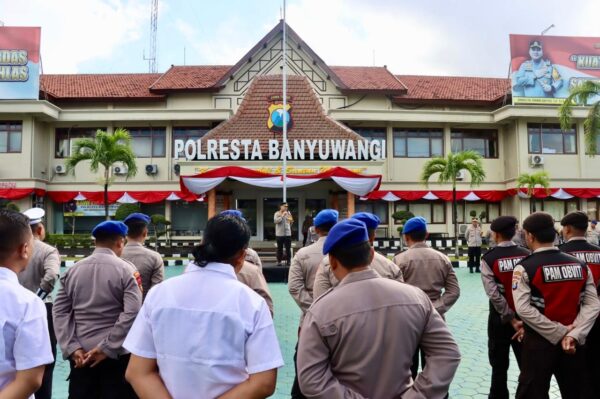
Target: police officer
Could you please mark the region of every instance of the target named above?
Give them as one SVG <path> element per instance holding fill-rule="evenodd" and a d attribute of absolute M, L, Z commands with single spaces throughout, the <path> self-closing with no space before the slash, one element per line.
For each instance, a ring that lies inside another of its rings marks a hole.
<path fill-rule="evenodd" d="M 490 301 L 488 323 L 488 351 L 489 361 L 492 368 L 490 392 L 488 398 L 493 399 L 508 399 L 509 395 L 507 384 L 507 373 L 509 366 L 509 353 L 511 345 L 518 365 L 520 365 L 520 343 L 512 337 L 522 329 L 523 324 L 516 316 L 511 287 L 513 269 L 521 260 L 530 254 L 529 250 L 515 244 L 511 239 L 515 234 L 517 223 L 517 219 L 511 216 L 501 216 L 492 221 L 490 228 L 492 236 L 497 245 L 483 255 L 481 265 L 481 276 L 484 289 Z"/>
<path fill-rule="evenodd" d="M 257 252 L 249 246 L 246 250 L 246 256 L 245 260 L 259 267 L 262 273 L 262 262 Z M 246 220 L 243 216 L 242 212 L 238 210 L 234 209 L 228 209 L 219 213 L 225 215 L 230 215 L 241 218 L 241 219 Z"/>
<path fill-rule="evenodd" d="M 53 311 L 55 332 L 64 358 L 70 360 L 69 398 L 135 398 L 133 391 L 123 378 L 130 354 L 121 346 L 142 304 L 142 287 L 139 273 L 132 264 L 120 258 L 124 247 L 128 228 L 123 222 L 106 221 L 97 225 L 92 231 L 92 235 L 95 239 L 96 248 L 90 256 L 78 262 L 61 276 L 61 287 L 56 298 Z"/>
<path fill-rule="evenodd" d="M 560 250 L 578 258 L 586 263 L 592 274 L 598 295 L 600 295 L 600 247 L 592 244 L 587 241 L 585 235 L 588 223 L 588 217 L 586 213 L 579 211 L 575 211 L 566 215 L 561 221 L 563 237 L 566 242 L 558 247 Z M 587 370 L 589 377 L 589 384 L 588 388 L 597 393 L 600 392 L 600 350 L 600 322 L 598 318 L 588 335 L 586 341 L 586 356 Z"/>
<path fill-rule="evenodd" d="M 460 287 L 451 263 L 448 257 L 440 252 L 428 247 L 425 241 L 428 235 L 426 219 L 420 217 L 413 217 L 406 222 L 403 228 L 403 238 L 409 249 L 395 256 L 394 263 L 398 265 L 403 274 L 406 283 L 421 289 L 426 293 L 432 302 L 434 307 L 442 317 L 460 297 Z M 417 375 L 419 364 L 419 351 L 415 351 L 411 370 L 414 379 Z M 421 365 L 425 367 L 425 358 L 424 353 L 421 349 Z"/>
<path fill-rule="evenodd" d="M 482 240 L 482 232 L 481 227 L 477 218 L 473 218 L 471 225 L 468 226 L 464 234 L 465 240 L 467 241 L 468 251 L 468 265 L 470 273 L 473 273 L 473 267 L 478 274 L 480 271 L 480 263 Z"/>
<path fill-rule="evenodd" d="M 313 291 L 313 297 L 317 298 L 330 288 L 336 286 L 339 282 L 331 270 L 328 257 L 324 257 L 319 266 L 315 279 Z M 404 282 L 402 271 L 394 263 L 384 256 L 375 251 L 373 259 L 370 267 L 376 271 L 380 276 L 401 282 Z M 375 232 L 380 223 L 379 217 L 373 214 L 366 212 L 360 212 L 353 215 L 352 218 L 362 221 L 366 225 L 369 236 L 369 241 L 372 246 L 375 238 Z"/>
<path fill-rule="evenodd" d="M 132 213 L 125 218 L 124 223 L 128 226 L 127 239 L 127 243 L 122 253 L 121 257 L 134 265 L 140 274 L 142 283 L 143 295 L 144 299 L 150 289 L 164 280 L 164 262 L 161 256 L 157 252 L 145 247 L 144 244 L 148 234 L 148 225 L 152 219 L 148 215 L 141 213 Z"/>
<path fill-rule="evenodd" d="M 573 256 L 563 253 L 553 245 L 556 233 L 552 216 L 543 212 L 536 212 L 526 218 L 523 224 L 526 242 L 533 253 L 521 261 L 514 269 L 512 281 L 513 297 L 517 313 L 524 323 L 524 334 L 521 361 L 521 370 L 516 398 L 530 399 L 547 398 L 551 377 L 555 375 L 563 398 L 579 398 L 583 396 L 585 363 L 582 351 L 585 340 L 600 310 L 600 304 L 591 272 L 584 262 Z"/>
<path fill-rule="evenodd" d="M 262 297 L 267 304 L 272 317 L 274 313 L 273 302 L 271 294 L 264 276 L 260 268 L 256 265 L 245 260 L 243 265 L 239 272 L 236 272 L 236 276 L 238 280 L 249 287 Z"/>
<path fill-rule="evenodd" d="M 369 241 L 365 223 L 350 217 L 333 227 L 325 242 L 323 253 L 329 255 L 331 268 L 339 281 L 339 285 L 318 298 L 308 310 L 302 326 L 298 354 L 298 368 L 300 387 L 307 398 L 395 398 L 404 397 L 441 398 L 446 394 L 460 360 L 459 349 L 447 326 L 425 293 L 416 288 L 380 277 L 369 267 L 374 251 Z M 428 353 L 428 363 L 420 376 L 413 383 L 409 366 L 412 356 L 419 344 Z"/>
<path fill-rule="evenodd" d="M 541 40 L 532 40 L 529 44 L 529 54 L 532 59 L 523 61 L 515 75 L 514 86 L 515 90 L 527 97 L 553 97 L 555 92 L 561 88 L 564 82 L 558 71 L 549 60 L 543 58 L 543 46 Z"/>
<path fill-rule="evenodd" d="M 288 204 L 285 202 L 281 202 L 279 211 L 274 213 L 274 219 L 277 248 L 277 262 L 279 266 L 284 259 L 283 253 L 283 249 L 285 246 L 285 262 L 289 265 L 291 254 L 291 226 L 294 221 L 293 217 L 289 210 Z"/>
<path fill-rule="evenodd" d="M 26 269 L 18 274 L 18 278 L 21 285 L 33 292 L 44 301 L 46 309 L 50 342 L 50 346 L 56 358 L 56 338 L 54 331 L 52 320 L 52 298 L 51 294 L 58 279 L 60 270 L 60 256 L 57 249 L 43 242 L 46 234 L 44 225 L 42 221 L 46 211 L 40 208 L 32 208 L 22 213 L 29 218 L 29 224 L 34 237 L 33 254 Z M 35 393 L 36 399 L 47 399 L 51 398 L 52 390 L 52 379 L 55 361 L 47 365 L 44 372 L 44 377 L 40 389 Z"/>
<path fill-rule="evenodd" d="M 332 227 L 337 223 L 339 214 L 337 210 L 331 209 L 324 209 L 316 215 L 313 222 L 316 231 L 319 235 L 319 239 L 314 243 L 297 251 L 293 259 L 289 270 L 288 283 L 288 289 L 292 297 L 301 309 L 300 327 L 306 312 L 313 302 L 313 290 L 316 273 L 319 265 L 323 258 L 323 248 L 327 235 Z M 298 385 L 297 376 L 294 381 L 291 394 L 293 398 L 303 398 Z M 296 360 L 296 353 L 293 358 Z"/>
<path fill-rule="evenodd" d="M 33 399 L 33 393 L 41 386 L 44 373 L 44 366 L 53 363 L 54 357 L 50 346 L 46 310 L 41 299 L 19 284 L 17 275 L 23 272 L 31 263 L 34 241 L 29 224 L 30 220 L 25 215 L 9 210 L 0 210 L 0 320 L 2 325 L 0 331 L 0 398 L 26 398 Z"/>

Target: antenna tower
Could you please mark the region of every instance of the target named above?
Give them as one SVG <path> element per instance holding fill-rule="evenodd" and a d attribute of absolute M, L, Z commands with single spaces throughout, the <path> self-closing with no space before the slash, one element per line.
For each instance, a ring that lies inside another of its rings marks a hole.
<path fill-rule="evenodd" d="M 147 59 L 149 62 L 149 73 L 157 73 L 157 62 L 156 64 L 157 56 L 157 26 L 158 4 L 158 0 L 151 0 L 151 11 L 150 34 L 150 53 Z"/>

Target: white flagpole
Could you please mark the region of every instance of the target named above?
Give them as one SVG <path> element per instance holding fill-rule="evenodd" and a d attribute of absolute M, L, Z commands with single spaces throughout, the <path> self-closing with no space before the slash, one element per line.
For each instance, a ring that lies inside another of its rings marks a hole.
<path fill-rule="evenodd" d="M 283 125 L 282 148 L 283 159 L 282 166 L 283 202 L 287 202 L 287 183 L 286 178 L 287 160 L 284 151 L 285 146 L 287 142 L 287 78 L 286 55 L 286 0 L 283 0 L 283 27 L 282 50 L 283 67 L 282 69 L 283 77 L 282 75 L 283 97 Z"/>

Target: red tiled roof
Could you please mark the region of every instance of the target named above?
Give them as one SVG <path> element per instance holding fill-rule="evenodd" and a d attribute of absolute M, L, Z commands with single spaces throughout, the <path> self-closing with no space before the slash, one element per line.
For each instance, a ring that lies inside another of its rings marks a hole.
<path fill-rule="evenodd" d="M 407 94 L 395 97 L 394 100 L 398 102 L 430 101 L 437 102 L 442 102 L 447 101 L 469 103 L 491 103 L 499 101 L 508 93 L 510 93 L 510 80 L 501 78 L 459 77 L 433 76 L 400 75 L 395 75 L 408 89 Z"/>
<path fill-rule="evenodd" d="M 40 91 L 56 99 L 125 99 L 129 98 L 136 99 L 159 99 L 164 97 L 162 95 L 151 93 L 148 89 L 162 74 L 150 73 L 143 74 L 103 74 L 53 75 L 42 75 L 40 82 Z"/>
<path fill-rule="evenodd" d="M 173 91 L 188 91 L 192 90 L 199 91 L 213 90 L 214 91 L 218 90 L 217 82 L 230 70 L 231 66 L 215 65 L 204 65 L 200 66 L 173 66 L 162 75 L 149 89 L 154 92 Z"/>
<path fill-rule="evenodd" d="M 377 92 L 382 92 L 392 94 L 402 94 L 406 92 L 407 88 L 401 81 L 384 67 L 338 66 L 332 66 L 331 69 L 347 87 L 348 91 Z"/>
<path fill-rule="evenodd" d="M 202 140 L 213 139 L 242 139 L 261 140 L 263 153 L 267 151 L 267 139 L 277 139 L 281 141 L 281 134 L 271 132 L 267 126 L 269 115 L 270 96 L 282 94 L 282 80 L 280 75 L 267 75 L 255 77 L 235 115 L 217 126 L 204 136 Z M 287 93 L 290 98 L 291 109 L 292 127 L 288 132 L 288 140 L 316 139 L 340 139 L 357 140 L 361 137 L 355 132 L 327 116 L 320 102 L 306 77 L 298 76 L 289 76 L 287 83 Z"/>

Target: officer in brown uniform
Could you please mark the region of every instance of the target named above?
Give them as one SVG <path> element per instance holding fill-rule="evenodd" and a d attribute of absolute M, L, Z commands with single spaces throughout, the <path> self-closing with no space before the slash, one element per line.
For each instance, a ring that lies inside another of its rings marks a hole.
<path fill-rule="evenodd" d="M 300 308 L 301 312 L 300 327 L 306 312 L 313 301 L 313 290 L 316 272 L 319 265 L 323 257 L 323 248 L 327 234 L 332 227 L 337 223 L 339 214 L 337 210 L 331 209 L 324 209 L 316 215 L 313 222 L 317 233 L 319 234 L 319 239 L 314 243 L 297 251 L 293 259 L 289 270 L 288 283 L 288 289 L 291 295 Z M 305 397 L 301 393 L 298 384 L 297 376 L 293 383 L 291 395 L 292 399 Z M 297 349 L 293 360 L 296 362 Z"/>
<path fill-rule="evenodd" d="M 565 243 L 559 246 L 560 250 L 578 258 L 586 263 L 590 270 L 598 293 L 600 296 L 600 247 L 589 242 L 585 235 L 588 223 L 588 217 L 586 213 L 579 211 L 568 213 L 561 221 L 562 231 Z M 586 369 L 589 381 L 588 388 L 593 392 L 600 393 L 600 319 L 597 318 L 586 339 Z"/>
<path fill-rule="evenodd" d="M 100 398 L 104 399 L 123 398 L 136 398 L 134 392 L 124 378 L 129 356 L 122 344 L 142 304 L 142 288 L 139 274 L 133 265 L 119 257 L 125 245 L 127 227 L 123 222 L 105 221 L 96 226 L 91 232 L 96 241 L 96 248 L 90 256 L 78 262 L 61 276 L 61 287 L 56 298 L 53 311 L 55 332 L 64 358 L 70 360 L 71 371 L 69 379 L 69 398 L 74 399 Z"/>
<path fill-rule="evenodd" d="M 249 246 L 246 250 L 246 255 L 245 260 L 250 263 L 258 266 L 262 273 L 262 262 L 257 252 Z M 245 219 L 241 211 L 234 209 L 229 209 L 220 212 L 220 214 L 226 215 L 230 215 L 241 218 L 245 221 Z"/>
<path fill-rule="evenodd" d="M 406 222 L 403 229 L 403 238 L 409 249 L 395 256 L 394 263 L 398 265 L 403 274 L 405 283 L 419 288 L 427 294 L 436 309 L 442 317 L 460 297 L 460 289 L 456 275 L 447 256 L 427 246 L 425 241 L 428 235 L 426 219 L 420 217 L 413 217 Z M 413 379 L 417 375 L 419 364 L 418 352 L 415 352 L 412 367 Z M 425 356 L 421 350 L 421 365 L 425 366 Z"/>
<path fill-rule="evenodd" d="M 164 280 L 164 262 L 161 256 L 157 252 L 145 247 L 144 244 L 148 234 L 148 229 L 147 227 L 151 220 L 149 216 L 142 213 L 133 213 L 125 218 L 124 223 L 128 226 L 127 243 L 121 257 L 134 265 L 140 274 L 142 283 L 143 293 L 143 300 L 151 288 Z"/>
<path fill-rule="evenodd" d="M 526 218 L 523 224 L 526 242 L 533 253 L 521 261 L 514 269 L 512 281 L 513 298 L 516 310 L 525 327 L 522 349 L 521 368 L 516 398 L 521 399 L 547 398 L 552 375 L 554 374 L 563 398 L 583 398 L 585 368 L 583 348 L 586 336 L 592 327 L 600 309 L 600 304 L 591 272 L 584 262 L 575 257 L 562 252 L 553 245 L 556 233 L 552 216 L 543 212 L 536 212 Z"/>
<path fill-rule="evenodd" d="M 481 276 L 484 289 L 489 299 L 488 334 L 488 355 L 490 364 L 492 368 L 489 399 L 509 399 L 509 392 L 507 386 L 507 372 L 510 364 L 509 355 L 511 345 L 518 365 L 520 365 L 521 344 L 512 337 L 521 332 L 523 324 L 516 316 L 511 286 L 513 269 L 521 260 L 530 254 L 529 250 L 515 244 L 511 239 L 515 234 L 517 219 L 511 216 L 500 216 L 491 222 L 491 233 L 497 245 L 483 255 L 481 263 Z"/>
<path fill-rule="evenodd" d="M 60 256 L 57 249 L 43 242 L 46 234 L 43 219 L 45 212 L 42 208 L 32 208 L 22 213 L 29 218 L 29 223 L 34 237 L 33 254 L 26 269 L 18 274 L 19 283 L 24 287 L 33 292 L 44 301 L 47 313 L 48 326 L 50 339 L 50 345 L 54 358 L 56 358 L 56 339 L 52 322 L 52 310 L 53 306 L 51 294 L 59 277 L 60 267 Z M 35 393 L 36 399 L 50 399 L 52 394 L 52 380 L 55 361 L 50 364 L 46 365 L 41 387 Z"/>
<path fill-rule="evenodd" d="M 379 277 L 369 266 L 374 252 L 369 242 L 366 226 L 363 222 L 350 218 L 339 223 L 333 227 L 324 245 L 323 254 L 329 254 L 331 267 L 340 284 L 317 299 L 307 312 L 302 326 L 298 354 L 298 369 L 300 386 L 305 396 L 311 398 L 420 398 L 439 399 L 446 395 L 460 360 L 459 349 L 447 326 L 425 293 L 414 287 Z M 427 365 L 413 383 L 410 370 L 411 359 L 418 346 L 422 347 L 428 355 Z"/>
<path fill-rule="evenodd" d="M 324 257 L 320 264 L 316 274 L 312 297 L 317 298 L 329 289 L 338 285 L 339 282 L 331 270 L 328 257 Z M 370 267 L 377 272 L 380 276 L 401 282 L 404 282 L 402 273 L 398 266 L 381 254 L 375 251 Z M 380 223 L 380 219 L 376 215 L 366 212 L 360 212 L 353 215 L 352 218 L 362 221 L 366 225 L 369 236 L 369 241 L 372 246 L 375 238 L 375 232 Z"/>
<path fill-rule="evenodd" d="M 245 261 L 241 269 L 236 275 L 238 280 L 249 287 L 265 299 L 270 311 L 272 317 L 274 315 L 273 302 L 267 283 L 261 270 L 258 266 L 247 261 Z"/>

